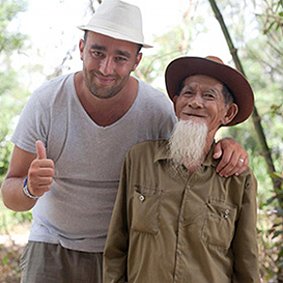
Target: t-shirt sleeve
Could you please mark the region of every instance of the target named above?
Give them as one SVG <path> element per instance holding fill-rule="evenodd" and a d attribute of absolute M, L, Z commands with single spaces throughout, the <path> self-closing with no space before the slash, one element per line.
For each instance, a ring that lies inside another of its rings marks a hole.
<path fill-rule="evenodd" d="M 11 140 L 15 145 L 24 150 L 35 154 L 35 140 L 41 140 L 46 145 L 47 139 L 49 119 L 47 113 L 48 112 L 46 108 L 40 100 L 40 96 L 39 92 L 34 92 L 23 109 L 18 122 L 15 130 L 12 136 Z"/>
<path fill-rule="evenodd" d="M 163 139 L 167 139 L 169 138 L 171 134 L 175 124 L 177 121 L 177 119 L 173 111 L 172 112 L 172 113 L 167 115 L 163 121 L 161 122 L 160 129 L 160 134 L 159 132 L 160 137 L 158 138 Z M 168 113 L 170 113 L 169 110 Z"/>
<path fill-rule="evenodd" d="M 177 120 L 175 113 L 173 104 L 166 95 L 162 92 L 140 81 L 140 87 L 145 96 L 142 107 L 141 108 L 143 112 L 145 112 L 144 120 L 147 120 L 148 124 L 147 128 L 152 130 L 151 137 L 150 139 L 168 139 L 171 134 L 175 124 L 176 124 Z"/>

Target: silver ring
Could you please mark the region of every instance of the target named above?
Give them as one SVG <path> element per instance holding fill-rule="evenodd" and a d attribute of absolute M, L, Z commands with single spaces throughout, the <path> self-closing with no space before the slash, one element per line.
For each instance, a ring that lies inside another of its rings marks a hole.
<path fill-rule="evenodd" d="M 244 159 L 242 158 L 240 158 L 239 161 L 240 163 L 244 163 Z"/>

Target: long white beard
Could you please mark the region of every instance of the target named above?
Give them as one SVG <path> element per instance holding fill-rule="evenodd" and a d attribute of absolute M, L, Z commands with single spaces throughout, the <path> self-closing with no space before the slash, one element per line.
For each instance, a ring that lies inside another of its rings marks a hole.
<path fill-rule="evenodd" d="M 197 122 L 189 120 L 187 121 L 180 120 L 175 126 L 173 133 L 169 141 L 170 156 L 172 159 L 174 167 L 178 167 L 183 164 L 189 169 L 194 170 L 201 165 L 204 157 L 204 150 L 206 143 L 208 129 L 206 123 Z"/>

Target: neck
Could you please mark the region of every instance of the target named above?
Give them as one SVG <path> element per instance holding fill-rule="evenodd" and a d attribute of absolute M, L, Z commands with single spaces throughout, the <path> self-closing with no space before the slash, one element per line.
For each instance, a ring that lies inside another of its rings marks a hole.
<path fill-rule="evenodd" d="M 138 81 L 131 76 L 123 89 L 113 97 L 106 99 L 97 98 L 89 91 L 84 82 L 82 72 L 78 72 L 75 77 L 75 83 L 77 95 L 84 109 L 93 121 L 97 124 L 101 126 L 106 126 L 110 125 L 114 123 L 122 117 L 130 108 L 133 104 L 137 96 L 138 88 Z"/>

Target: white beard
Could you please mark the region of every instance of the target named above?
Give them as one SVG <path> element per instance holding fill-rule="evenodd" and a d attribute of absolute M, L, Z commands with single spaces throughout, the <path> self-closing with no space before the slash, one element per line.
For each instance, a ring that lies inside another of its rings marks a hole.
<path fill-rule="evenodd" d="M 203 161 L 204 157 L 204 151 L 206 143 L 208 130 L 207 126 L 205 123 L 188 120 L 180 120 L 175 126 L 173 133 L 169 141 L 170 156 L 173 162 L 173 166 L 177 168 L 182 164 L 186 166 L 186 168 L 193 170 L 197 169 Z"/>

